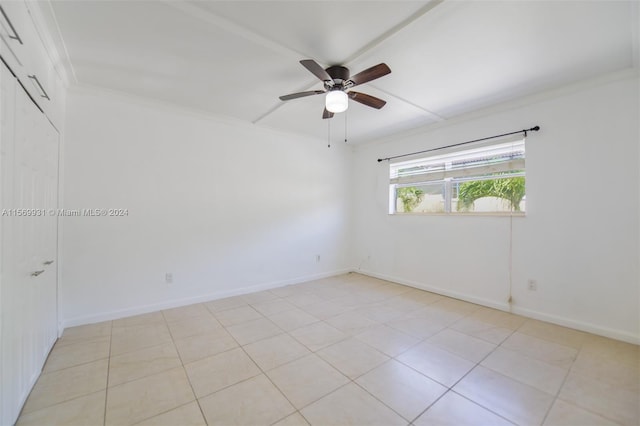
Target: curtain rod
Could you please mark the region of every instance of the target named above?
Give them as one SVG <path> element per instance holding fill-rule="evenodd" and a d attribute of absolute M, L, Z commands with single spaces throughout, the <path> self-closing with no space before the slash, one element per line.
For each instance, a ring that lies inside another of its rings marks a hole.
<path fill-rule="evenodd" d="M 430 149 L 409 153 L 390 157 L 378 159 L 377 162 L 388 161 L 394 159 L 438 150 L 459 146 L 482 141 L 502 137 L 522 133 L 524 133 L 525 138 L 528 132 L 533 131 L 540 131 L 540 126 L 536 126 L 529 129 L 525 129 L 521 130 L 498 135 L 482 138 L 464 142 L 449 145 Z"/>

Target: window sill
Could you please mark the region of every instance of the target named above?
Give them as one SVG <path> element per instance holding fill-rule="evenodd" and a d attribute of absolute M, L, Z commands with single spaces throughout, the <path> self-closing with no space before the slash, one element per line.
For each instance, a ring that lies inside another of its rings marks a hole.
<path fill-rule="evenodd" d="M 470 216 L 477 217 L 526 217 L 526 212 L 507 212 L 503 213 L 497 212 L 476 212 L 454 213 L 426 213 L 417 212 L 413 213 L 389 213 L 388 216 L 434 216 L 457 217 L 466 217 Z"/>

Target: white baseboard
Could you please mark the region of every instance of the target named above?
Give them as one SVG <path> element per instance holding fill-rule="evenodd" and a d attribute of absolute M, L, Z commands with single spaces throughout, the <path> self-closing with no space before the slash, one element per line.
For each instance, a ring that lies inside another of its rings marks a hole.
<path fill-rule="evenodd" d="M 365 275 L 405 285 L 422 290 L 423 290 L 465 301 L 476 304 L 504 311 L 509 311 L 509 305 L 506 303 L 500 303 L 489 299 L 474 297 L 461 293 L 448 290 L 444 288 L 431 286 L 420 282 L 400 278 L 365 270 L 352 270 L 355 272 Z"/>
<path fill-rule="evenodd" d="M 490 299 L 480 298 L 415 281 L 355 268 L 346 268 L 324 273 L 271 282 L 235 289 L 186 298 L 102 313 L 89 316 L 77 317 L 63 320 L 63 329 L 69 327 L 117 319 L 167 309 L 229 297 L 282 287 L 288 285 L 292 285 L 343 274 L 353 272 L 401 284 L 461 300 L 547 322 L 602 336 L 635 344 L 640 344 L 640 336 L 625 331 L 613 329 L 548 313 L 499 302 Z"/>
<path fill-rule="evenodd" d="M 555 315 L 548 313 L 498 302 L 488 299 L 479 298 L 437 287 L 427 285 L 423 283 L 391 276 L 370 271 L 355 269 L 352 271 L 365 275 L 413 287 L 446 296 L 516 314 L 527 317 L 602 336 L 634 344 L 640 344 L 640 336 L 635 334 L 620 330 L 613 329 L 586 322 Z"/>
<path fill-rule="evenodd" d="M 640 344 L 640 336 L 627 332 L 600 326 L 590 323 L 582 321 L 578 321 L 571 319 L 522 307 L 512 306 L 513 313 L 535 319 L 582 331 L 634 344 Z"/>
<path fill-rule="evenodd" d="M 297 284 L 352 272 L 352 268 L 346 268 L 329 272 L 289 279 L 264 283 L 246 287 L 230 290 L 215 292 L 193 297 L 171 300 L 153 304 L 138 306 L 120 310 L 105 312 L 93 315 L 76 317 L 62 320 L 62 325 L 61 336 L 64 328 L 95 323 L 112 320 L 173 308 L 180 307 L 192 304 L 206 302 L 218 299 L 261 291 Z"/>

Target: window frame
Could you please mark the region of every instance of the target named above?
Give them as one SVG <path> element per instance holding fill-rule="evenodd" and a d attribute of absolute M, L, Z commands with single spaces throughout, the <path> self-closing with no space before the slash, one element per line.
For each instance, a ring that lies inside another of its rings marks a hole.
<path fill-rule="evenodd" d="M 503 174 L 505 178 L 525 177 L 525 195 L 522 201 L 526 201 L 526 137 L 520 136 L 507 138 L 503 138 L 469 148 L 456 147 L 445 152 L 432 155 L 415 157 L 409 160 L 389 163 L 389 215 L 421 215 L 432 216 L 436 215 L 457 216 L 473 215 L 484 216 L 526 216 L 526 203 L 525 210 L 519 211 L 512 208 L 510 211 L 454 211 L 454 185 L 466 182 L 500 179 Z M 438 212 L 423 211 L 419 212 L 406 212 L 398 211 L 397 206 L 398 200 L 397 189 L 407 187 L 417 187 L 431 184 L 442 184 L 444 209 Z M 449 159 L 457 159 L 464 158 L 466 153 L 479 153 L 499 147 L 514 143 L 514 147 L 521 146 L 522 157 L 515 157 L 505 161 L 506 170 L 491 171 L 492 167 L 491 163 L 475 168 L 479 174 L 464 175 L 468 171 L 472 171 L 474 166 L 455 169 L 449 165 L 454 161 L 445 161 Z M 414 163 L 418 165 L 421 161 L 424 165 L 437 164 L 439 160 L 445 165 L 445 169 L 422 173 L 409 173 L 404 176 L 398 176 L 398 165 Z M 443 177 L 439 179 L 429 179 L 430 175 L 434 175 L 441 173 Z M 510 163 L 523 166 L 510 171 Z M 397 182 L 404 178 L 409 182 Z M 461 176 L 454 176 L 457 174 L 464 174 Z M 481 172 L 494 173 L 489 174 Z"/>

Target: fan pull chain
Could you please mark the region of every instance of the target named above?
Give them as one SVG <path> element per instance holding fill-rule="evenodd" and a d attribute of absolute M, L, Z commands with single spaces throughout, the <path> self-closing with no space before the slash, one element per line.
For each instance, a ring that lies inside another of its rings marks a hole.
<path fill-rule="evenodd" d="M 344 127 L 345 133 L 344 138 L 344 142 L 347 143 L 347 111 L 344 112 L 345 119 L 345 123 Z"/>
<path fill-rule="evenodd" d="M 327 119 L 328 127 L 328 138 L 327 136 L 328 144 L 328 148 L 330 148 L 331 147 L 330 142 L 330 138 L 331 134 L 330 132 L 331 128 L 330 123 L 331 123 L 331 119 Z"/>

